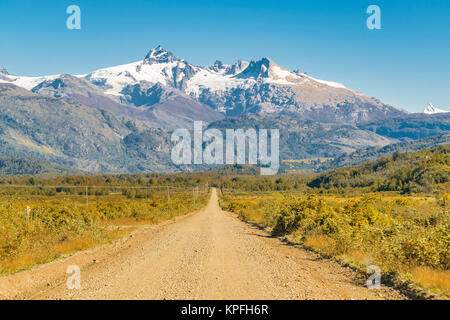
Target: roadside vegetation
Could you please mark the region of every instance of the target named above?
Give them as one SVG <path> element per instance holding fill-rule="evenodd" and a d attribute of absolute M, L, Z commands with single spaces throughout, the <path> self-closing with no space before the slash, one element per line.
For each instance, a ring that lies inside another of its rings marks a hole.
<path fill-rule="evenodd" d="M 299 184 L 294 190 L 283 191 L 284 182 L 265 180 L 269 190 L 256 191 L 253 183 L 246 181 L 240 189 L 222 188 L 221 206 L 226 210 L 235 212 L 241 220 L 257 223 L 269 229 L 274 235 L 286 237 L 290 240 L 299 243 L 320 253 L 364 269 L 367 265 L 378 265 L 383 272 L 401 280 L 411 281 L 438 294 L 450 296 L 450 213 L 449 178 L 450 148 L 447 146 L 413 153 L 395 154 L 389 158 L 384 158 L 358 166 L 333 170 L 318 176 L 312 177 L 303 185 Z"/>
<path fill-rule="evenodd" d="M 122 187 L 109 188 L 102 186 L 87 188 L 67 184 L 59 187 L 36 185 L 34 187 L 14 185 L 0 187 L 0 274 L 6 274 L 25 269 L 37 264 L 42 264 L 75 252 L 106 243 L 123 236 L 139 224 L 153 224 L 195 211 L 205 206 L 209 195 L 205 188 L 171 188 L 154 186 L 154 188 Z"/>

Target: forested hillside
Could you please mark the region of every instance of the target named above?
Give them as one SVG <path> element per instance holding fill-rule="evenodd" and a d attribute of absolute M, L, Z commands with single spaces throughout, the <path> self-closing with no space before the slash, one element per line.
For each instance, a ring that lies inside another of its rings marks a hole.
<path fill-rule="evenodd" d="M 9 176 L 32 175 L 69 175 L 82 174 L 83 172 L 79 170 L 67 168 L 62 166 L 57 165 L 47 162 L 34 159 L 6 158 L 0 158 L 0 176 Z"/>
<path fill-rule="evenodd" d="M 367 161 L 372 161 L 376 160 L 382 156 L 391 156 L 395 152 L 412 152 L 427 148 L 433 148 L 442 145 L 450 145 L 450 134 L 439 135 L 425 138 L 413 141 L 405 141 L 388 145 L 383 147 L 369 147 L 365 149 L 361 149 L 349 154 L 345 154 L 337 158 L 318 165 L 316 168 L 317 171 L 326 171 L 335 168 L 361 164 Z"/>
<path fill-rule="evenodd" d="M 327 189 L 336 188 L 355 188 L 368 187 L 374 191 L 399 191 L 407 193 L 416 192 L 429 192 L 438 191 L 448 186 L 450 175 L 450 146 L 441 146 L 431 149 L 426 149 L 412 153 L 403 153 L 395 152 L 392 157 L 382 157 L 375 161 L 370 161 L 357 166 L 351 167 L 338 168 L 322 174 L 311 182 L 307 185 L 314 188 L 323 188 Z"/>

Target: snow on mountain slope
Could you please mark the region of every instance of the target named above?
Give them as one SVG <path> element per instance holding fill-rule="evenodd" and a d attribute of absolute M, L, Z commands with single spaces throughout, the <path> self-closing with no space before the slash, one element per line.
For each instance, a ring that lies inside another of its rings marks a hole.
<path fill-rule="evenodd" d="M 0 77 L 0 81 L 3 82 L 8 82 L 25 89 L 30 90 L 44 81 L 53 80 L 59 77 L 61 75 L 46 76 L 36 77 L 20 76 L 8 75 L 6 79 Z"/>
<path fill-rule="evenodd" d="M 450 113 L 450 111 L 447 111 L 439 109 L 435 107 L 430 103 L 425 107 L 424 112 L 426 114 L 431 114 L 446 113 Z"/>
<path fill-rule="evenodd" d="M 25 89 L 30 90 L 39 84 L 45 81 L 52 80 L 53 80 L 59 77 L 61 75 L 41 76 L 37 77 L 19 76 L 9 74 L 7 70 L 4 67 L 0 67 L 0 82 L 5 83 L 11 83 L 17 86 Z"/>
<path fill-rule="evenodd" d="M 324 84 L 331 87 L 342 89 L 348 89 L 342 84 L 337 82 L 321 80 L 316 79 L 308 76 L 311 80 L 318 82 L 322 84 Z"/>
<path fill-rule="evenodd" d="M 147 81 L 153 83 L 159 83 L 163 85 L 168 85 L 166 77 L 163 75 L 177 63 L 163 64 L 143 65 L 142 61 L 132 63 L 98 70 L 91 73 L 86 76 L 86 79 L 99 86 L 104 88 L 106 94 L 117 95 L 121 95 L 121 91 L 128 85 L 135 84 L 141 81 Z"/>

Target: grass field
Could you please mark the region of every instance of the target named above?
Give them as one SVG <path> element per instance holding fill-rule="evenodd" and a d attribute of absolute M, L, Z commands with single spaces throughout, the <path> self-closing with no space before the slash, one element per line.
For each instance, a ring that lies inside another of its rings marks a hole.
<path fill-rule="evenodd" d="M 0 274 L 6 274 L 29 268 L 37 264 L 45 263 L 77 251 L 91 248 L 97 245 L 107 243 L 122 236 L 138 224 L 153 224 L 197 210 L 206 204 L 208 193 L 206 189 L 178 188 L 115 188 L 107 188 L 103 186 L 88 189 L 86 196 L 84 187 L 75 189 L 67 185 L 62 188 L 46 186 L 45 188 L 28 186 L 24 187 L 11 186 L 0 188 Z"/>

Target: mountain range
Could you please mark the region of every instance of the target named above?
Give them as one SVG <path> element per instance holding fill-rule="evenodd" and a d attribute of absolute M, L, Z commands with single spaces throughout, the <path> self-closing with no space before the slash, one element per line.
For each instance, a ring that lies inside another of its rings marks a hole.
<path fill-rule="evenodd" d="M 299 118 L 336 123 L 354 124 L 365 121 L 372 121 L 405 114 L 403 111 L 336 82 L 319 80 L 299 71 L 290 71 L 278 65 L 268 58 L 248 62 L 240 60 L 229 66 L 217 60 L 213 66 L 202 67 L 193 65 L 158 46 L 147 54 L 143 60 L 124 65 L 96 70 L 88 74 L 74 76 L 66 74 L 37 77 L 30 77 L 10 75 L 5 69 L 0 70 L 0 81 L 10 83 L 44 96 L 50 96 L 105 109 L 137 119 L 150 122 L 152 126 L 170 130 L 189 125 L 192 120 L 202 120 L 208 122 L 219 120 L 226 116 L 239 116 L 264 113 L 285 113 Z"/>
<path fill-rule="evenodd" d="M 242 60 L 230 65 L 217 61 L 211 66 L 195 66 L 158 46 L 137 62 L 98 70 L 82 75 L 65 74 L 35 77 L 13 75 L 0 66 L 0 157 L 30 158 L 91 172 L 124 172 L 202 170 L 207 167 L 178 167 L 170 161 L 170 133 L 177 128 L 192 129 L 192 121 L 202 121 L 211 128 L 255 128 L 280 129 L 280 155 L 281 159 L 334 158 L 370 147 L 377 148 L 404 141 L 415 140 L 446 133 L 450 130 L 450 113 L 410 114 L 336 82 L 316 79 L 301 71 L 290 71 L 278 65 L 269 58 L 247 62 Z"/>

